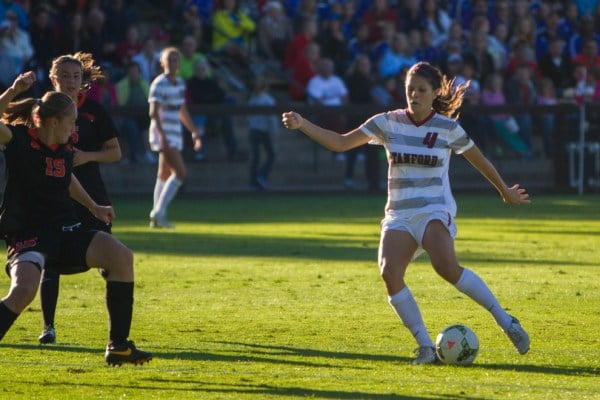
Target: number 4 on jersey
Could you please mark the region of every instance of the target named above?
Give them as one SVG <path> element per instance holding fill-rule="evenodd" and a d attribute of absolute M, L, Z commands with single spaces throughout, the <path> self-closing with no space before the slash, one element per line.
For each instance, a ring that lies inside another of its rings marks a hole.
<path fill-rule="evenodd" d="M 427 133 L 424 139 L 423 140 L 423 144 L 427 146 L 429 149 L 433 148 L 437 139 L 438 135 L 438 133 L 436 132 L 427 132 Z"/>

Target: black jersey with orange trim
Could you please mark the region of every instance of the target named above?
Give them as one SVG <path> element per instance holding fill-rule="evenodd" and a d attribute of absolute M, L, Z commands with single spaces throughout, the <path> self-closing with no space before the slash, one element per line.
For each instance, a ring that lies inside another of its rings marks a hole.
<path fill-rule="evenodd" d="M 9 126 L 12 132 L 12 138 L 5 146 L 4 152 L 5 166 L 5 186 L 3 198 L 0 208 L 0 232 L 4 237 L 15 232 L 21 232 L 36 228 L 72 225 L 79 222 L 69 193 L 73 164 L 73 149 L 71 139 L 66 143 L 54 146 L 49 146 L 40 141 L 37 135 L 37 129 L 31 129 L 23 125 Z"/>
<path fill-rule="evenodd" d="M 101 104 L 81 94 L 78 98 L 77 104 L 78 110 L 78 116 L 76 122 L 76 130 L 72 133 L 73 144 L 76 148 L 86 152 L 91 152 L 100 151 L 105 142 L 116 137 L 117 133 L 116 128 L 108 113 Z M 75 167 L 73 172 L 83 187 L 94 201 L 101 205 L 111 205 L 101 174 L 98 162 L 89 162 Z M 87 211 L 84 207 L 83 210 Z"/>

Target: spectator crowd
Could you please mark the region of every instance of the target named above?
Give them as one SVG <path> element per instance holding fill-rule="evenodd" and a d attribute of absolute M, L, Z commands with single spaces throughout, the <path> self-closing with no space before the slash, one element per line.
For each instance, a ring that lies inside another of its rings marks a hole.
<path fill-rule="evenodd" d="M 106 106 L 147 106 L 148 85 L 161 72 L 157 55 L 165 46 L 176 46 L 182 53 L 179 76 L 187 82 L 189 104 L 248 102 L 257 77 L 264 84 L 271 79 L 286 86 L 274 96 L 276 101 L 326 105 L 370 103 L 392 108 L 404 107 L 403 75 L 415 61 L 427 61 L 440 67 L 457 84 L 471 80 L 466 102 L 472 104 L 550 104 L 584 98 L 591 100 L 600 99 L 600 1 L 535 0 L 241 0 L 47 0 L 0 0 L 0 91 L 7 87 L 22 70 L 34 70 L 39 82 L 31 90 L 38 96 L 51 87 L 47 74 L 55 56 L 89 51 L 102 67 L 106 78 L 95 83 L 88 93 Z M 552 114 L 539 116 L 525 113 L 513 115 L 466 115 L 461 122 L 486 153 L 530 158 L 536 155 L 553 157 L 555 124 Z M 147 117 L 116 117 L 122 140 L 128 144 L 130 160 L 136 162 L 154 162 L 147 146 Z M 194 122 L 208 139 L 214 130 L 222 132 L 229 160 L 236 160 L 237 145 L 231 121 L 226 117 L 214 119 L 193 115 Z M 341 132 L 362 122 L 358 116 L 336 117 L 329 115 L 325 122 Z M 345 177 L 351 185 L 353 164 L 357 157 L 353 154 Z M 195 159 L 204 160 L 207 154 L 197 154 Z"/>

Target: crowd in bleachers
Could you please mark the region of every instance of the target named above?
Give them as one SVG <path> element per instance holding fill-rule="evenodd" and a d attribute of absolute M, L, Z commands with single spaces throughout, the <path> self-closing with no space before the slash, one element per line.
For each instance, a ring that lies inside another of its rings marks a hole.
<path fill-rule="evenodd" d="M 130 105 L 142 103 L 140 97 L 128 98 L 129 79 L 141 80 L 143 89 L 159 74 L 158 51 L 168 45 L 176 45 L 182 52 L 181 76 L 188 82 L 196 75 L 196 67 L 201 65 L 207 78 L 211 78 L 226 94 L 206 95 L 189 94 L 190 99 L 203 97 L 197 102 L 239 102 L 241 97 L 229 96 L 233 92 L 249 95 L 252 81 L 259 75 L 288 86 L 276 96 L 279 101 L 318 102 L 307 91 L 310 81 L 316 77 L 319 60 L 328 59 L 333 63 L 333 74 L 347 86 L 348 94 L 339 102 L 372 102 L 397 107 L 404 107 L 403 74 L 418 59 L 437 65 L 457 83 L 472 81 L 466 100 L 470 104 L 550 104 L 575 98 L 600 99 L 600 7 L 597 1 L 537 0 L 219 0 L 126 1 L 122 0 L 0 0 L 0 90 L 10 84 L 18 73 L 24 70 L 36 70 L 38 78 L 37 94 L 49 89 L 48 70 L 53 58 L 63 53 L 91 52 L 108 76 L 89 92 L 106 105 Z M 541 119 L 524 113 L 515 115 L 467 116 L 462 123 L 486 151 L 509 151 L 527 159 L 537 153 L 552 157 L 554 120 L 550 114 Z M 533 142 L 534 130 L 543 140 L 542 148 L 536 149 Z M 356 70 L 369 68 L 357 81 Z M 210 86 L 199 85 L 196 78 L 192 83 L 203 90 Z M 487 134 L 491 126 L 495 135 Z M 122 126 L 131 126 L 127 120 Z"/>

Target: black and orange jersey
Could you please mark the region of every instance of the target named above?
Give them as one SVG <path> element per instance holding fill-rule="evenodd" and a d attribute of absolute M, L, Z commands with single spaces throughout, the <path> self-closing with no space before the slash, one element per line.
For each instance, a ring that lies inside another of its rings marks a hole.
<path fill-rule="evenodd" d="M 72 133 L 73 145 L 77 148 L 86 152 L 100 151 L 105 142 L 116 137 L 117 133 L 116 128 L 112 120 L 102 105 L 95 101 L 88 98 L 82 93 L 77 100 L 78 114 L 76 122 L 76 131 Z M 75 167 L 73 172 L 83 187 L 94 201 L 101 205 L 111 205 L 101 174 L 98 162 L 89 162 Z M 84 207 L 83 210 L 87 211 Z"/>
<path fill-rule="evenodd" d="M 12 132 L 12 138 L 9 143 L 5 145 L 4 153 L 5 165 L 5 186 L 3 198 L 0 208 L 0 233 L 4 236 L 19 231 L 26 231 L 34 228 L 72 225 L 79 222 L 69 192 L 73 164 L 73 150 L 71 138 L 67 143 L 54 146 L 49 146 L 40 141 L 37 135 L 37 129 L 31 129 L 23 125 L 9 126 Z"/>

